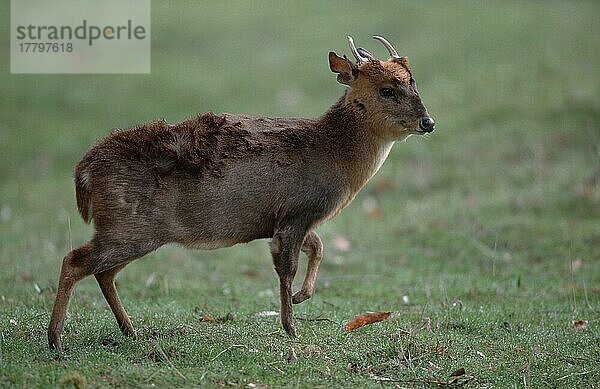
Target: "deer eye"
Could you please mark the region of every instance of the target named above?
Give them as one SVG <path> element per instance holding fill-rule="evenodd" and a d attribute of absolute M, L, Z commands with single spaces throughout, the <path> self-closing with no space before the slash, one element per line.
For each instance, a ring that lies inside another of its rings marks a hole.
<path fill-rule="evenodd" d="M 382 97 L 389 98 L 394 96 L 395 95 L 395 91 L 391 88 L 387 87 L 383 87 L 385 88 L 381 88 L 379 92 Z"/>

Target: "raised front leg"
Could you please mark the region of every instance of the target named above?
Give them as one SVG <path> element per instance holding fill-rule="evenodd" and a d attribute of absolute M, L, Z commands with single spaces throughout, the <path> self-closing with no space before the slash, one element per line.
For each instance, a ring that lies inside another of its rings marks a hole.
<path fill-rule="evenodd" d="M 275 269 L 279 277 L 280 283 L 280 316 L 282 325 L 287 334 L 291 337 L 296 337 L 296 331 L 293 317 L 292 302 L 292 285 L 298 266 L 298 258 L 304 237 L 304 232 L 292 227 L 287 227 L 280 230 L 274 235 L 270 245 L 271 252 Z"/>
<path fill-rule="evenodd" d="M 301 290 L 295 293 L 292 298 L 293 304 L 298 304 L 310 298 L 314 293 L 319 266 L 323 257 L 323 245 L 321 240 L 315 231 L 310 231 L 305 238 L 301 250 L 308 256 L 308 264 L 305 278 L 302 285 Z"/>

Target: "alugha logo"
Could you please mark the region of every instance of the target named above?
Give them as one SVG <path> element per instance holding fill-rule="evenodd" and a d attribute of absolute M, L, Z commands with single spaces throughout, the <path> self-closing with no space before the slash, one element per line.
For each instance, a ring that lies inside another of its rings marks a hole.
<path fill-rule="evenodd" d="M 133 25 L 132 19 L 128 19 L 126 24 L 122 25 L 107 25 L 102 27 L 95 25 L 88 25 L 87 19 L 83 19 L 82 24 L 75 27 L 64 25 L 60 26 L 46 25 L 20 25 L 16 27 L 16 38 L 19 40 L 42 41 L 63 40 L 71 40 L 75 39 L 87 41 L 89 46 L 92 46 L 93 42 L 100 39 L 111 40 L 141 40 L 146 39 L 147 35 L 146 28 L 141 25 Z"/>

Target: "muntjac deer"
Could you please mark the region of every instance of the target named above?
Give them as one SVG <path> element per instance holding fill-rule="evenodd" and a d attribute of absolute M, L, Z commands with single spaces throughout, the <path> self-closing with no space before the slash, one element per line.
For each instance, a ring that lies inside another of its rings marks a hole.
<path fill-rule="evenodd" d="M 61 336 L 69 303 L 75 284 L 88 275 L 94 274 L 123 334 L 135 336 L 135 330 L 118 296 L 114 281 L 116 274 L 132 261 L 168 243 L 178 243 L 184 246 L 211 249 L 268 238 L 274 267 L 280 282 L 281 323 L 289 336 L 296 337 L 292 306 L 313 296 L 318 269 L 323 255 L 323 245 L 315 230 L 317 226 L 339 213 L 380 168 L 395 141 L 433 131 L 435 123 L 422 103 L 406 57 L 401 57 L 385 38 L 374 36 L 388 49 L 391 59 L 380 61 L 363 48 L 356 48 L 350 36 L 348 42 L 357 63 L 329 52 L 330 70 L 337 74 L 337 81 L 347 86 L 345 93 L 327 112 L 317 119 L 256 117 L 241 115 L 205 113 L 173 125 L 157 121 L 130 129 L 115 131 L 91 147 L 75 169 L 76 200 L 79 212 L 85 221 L 94 223 L 96 233 L 89 242 L 69 252 L 63 260 L 55 302 L 48 330 L 49 348 L 61 349 Z M 296 274 L 300 250 L 308 256 L 307 272 L 300 290 L 292 295 L 292 282 Z"/>

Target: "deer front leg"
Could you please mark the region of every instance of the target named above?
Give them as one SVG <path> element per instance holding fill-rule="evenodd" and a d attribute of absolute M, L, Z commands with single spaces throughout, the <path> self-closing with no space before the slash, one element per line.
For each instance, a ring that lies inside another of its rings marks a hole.
<path fill-rule="evenodd" d="M 321 240 L 315 231 L 310 231 L 305 238 L 301 250 L 308 256 L 308 264 L 305 278 L 302 285 L 301 290 L 295 293 L 292 298 L 293 304 L 298 304 L 310 298 L 314 293 L 319 266 L 323 257 L 323 245 Z"/>
<path fill-rule="evenodd" d="M 290 337 L 296 337 L 296 331 L 293 317 L 292 302 L 292 284 L 297 270 L 299 253 L 303 240 L 303 233 L 292 228 L 287 228 L 278 231 L 274 236 L 270 244 L 271 253 L 275 269 L 279 277 L 280 285 L 280 317 L 283 328 Z"/>

